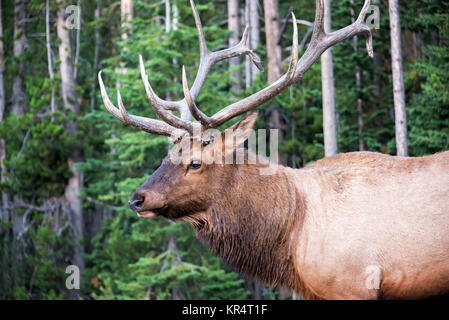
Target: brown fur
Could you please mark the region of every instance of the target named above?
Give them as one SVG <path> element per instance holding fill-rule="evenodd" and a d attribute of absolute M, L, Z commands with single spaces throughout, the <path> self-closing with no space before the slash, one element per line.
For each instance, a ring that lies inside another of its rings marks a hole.
<path fill-rule="evenodd" d="M 259 169 L 267 164 L 221 164 L 203 165 L 199 170 L 190 170 L 186 164 L 173 164 L 167 156 L 158 170 L 136 191 L 146 196 L 143 211 L 151 211 L 175 221 L 187 221 L 192 224 L 199 239 L 216 254 L 240 272 L 259 279 L 270 285 L 284 285 L 310 299 L 333 299 L 424 298 L 449 292 L 449 152 L 421 158 L 402 158 L 366 152 L 339 155 L 321 160 L 303 169 L 297 170 L 281 167 L 272 175 L 259 175 Z M 379 290 L 366 288 L 364 269 L 371 265 L 377 266 L 382 270 Z M 251 122 L 242 124 L 244 128 L 253 128 Z"/>

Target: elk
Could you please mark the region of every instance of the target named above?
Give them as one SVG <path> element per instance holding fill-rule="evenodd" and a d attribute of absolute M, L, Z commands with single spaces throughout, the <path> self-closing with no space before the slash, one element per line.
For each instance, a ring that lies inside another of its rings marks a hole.
<path fill-rule="evenodd" d="M 371 30 L 363 23 L 371 1 L 366 0 L 358 19 L 349 26 L 328 34 L 323 29 L 324 0 L 316 0 L 316 11 L 312 38 L 303 56 L 298 60 L 298 36 L 296 19 L 293 14 L 293 42 L 289 69 L 279 80 L 262 90 L 228 106 L 211 117 L 199 110 L 195 102 L 211 68 L 216 62 L 236 56 L 247 55 L 262 70 L 260 58 L 246 46 L 248 30 L 244 32 L 241 42 L 236 46 L 216 52 L 209 51 L 195 4 L 190 0 L 199 37 L 201 59 L 194 85 L 189 89 L 185 68 L 182 73 L 184 98 L 178 101 L 166 101 L 158 97 L 150 85 L 141 55 L 140 70 L 149 101 L 162 121 L 128 114 L 117 91 L 118 109 L 109 99 L 100 72 L 99 81 L 104 104 L 110 113 L 124 123 L 150 133 L 172 137 L 174 146 L 160 166 L 136 191 L 129 202 L 130 208 L 141 218 L 163 217 L 176 221 L 189 221 L 200 240 L 227 263 L 242 273 L 271 285 L 283 285 L 309 299 L 416 299 L 442 295 L 449 292 L 449 152 L 418 158 L 398 157 L 368 152 L 347 153 L 325 158 L 299 170 L 281 166 L 271 175 L 260 175 L 260 169 L 267 165 L 266 161 L 248 162 L 251 152 L 246 150 L 244 163 L 223 164 L 210 161 L 220 149 L 222 157 L 231 153 L 248 138 L 257 118 L 257 112 L 251 113 L 225 131 L 235 133 L 235 143 L 227 144 L 222 133 L 206 137 L 207 130 L 217 128 L 229 120 L 252 110 L 271 99 L 293 83 L 299 80 L 324 51 L 338 43 L 357 35 L 366 35 L 368 54 L 373 57 Z M 180 155 L 176 146 L 187 140 L 191 142 L 191 152 L 181 154 L 182 162 L 172 162 L 171 154 Z M 199 155 L 194 149 L 214 146 Z M 192 134 L 199 129 L 199 137 Z"/>

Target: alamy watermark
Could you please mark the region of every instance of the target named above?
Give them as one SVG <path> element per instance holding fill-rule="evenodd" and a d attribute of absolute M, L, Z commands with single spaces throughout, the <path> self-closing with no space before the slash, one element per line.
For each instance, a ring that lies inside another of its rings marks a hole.
<path fill-rule="evenodd" d="M 80 288 L 80 271 L 78 266 L 74 265 L 70 265 L 66 267 L 65 273 L 70 275 L 66 278 L 66 280 L 65 284 L 67 289 L 72 290 L 79 290 Z"/>
<path fill-rule="evenodd" d="M 366 277 L 365 280 L 365 285 L 368 290 L 378 290 L 380 289 L 381 279 L 381 268 L 375 265 L 371 265 L 366 267 L 365 272 Z"/>
<path fill-rule="evenodd" d="M 69 5 L 65 10 L 67 17 L 65 21 L 67 29 L 80 29 L 81 27 L 81 7 L 77 5 Z"/>
<path fill-rule="evenodd" d="M 365 23 L 372 31 L 372 29 L 376 29 L 376 30 L 380 29 L 380 9 L 378 5 L 374 4 L 373 4 L 369 7 L 365 21 Z M 377 0 L 373 2 L 377 3 Z"/>

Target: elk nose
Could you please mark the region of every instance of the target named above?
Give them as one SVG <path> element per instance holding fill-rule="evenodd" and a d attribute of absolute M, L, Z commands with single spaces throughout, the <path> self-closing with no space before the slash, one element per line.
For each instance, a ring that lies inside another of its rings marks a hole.
<path fill-rule="evenodd" d="M 142 208 L 145 198 L 142 194 L 136 192 L 128 202 L 131 209 L 131 210 L 136 211 L 140 210 Z"/>

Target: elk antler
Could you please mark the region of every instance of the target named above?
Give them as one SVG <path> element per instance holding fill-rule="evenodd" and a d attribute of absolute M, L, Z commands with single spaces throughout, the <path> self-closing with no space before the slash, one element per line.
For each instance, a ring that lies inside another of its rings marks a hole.
<path fill-rule="evenodd" d="M 101 71 L 99 74 L 99 81 L 102 94 L 103 100 L 109 112 L 123 122 L 137 127 L 142 130 L 153 133 L 163 135 L 171 135 L 177 128 L 185 130 L 191 134 L 193 131 L 192 113 L 202 119 L 197 112 L 191 110 L 192 102 L 196 100 L 203 86 L 212 66 L 216 63 L 223 60 L 244 55 L 248 55 L 255 65 L 263 72 L 260 57 L 247 47 L 248 34 L 249 30 L 247 26 L 244 32 L 240 43 L 233 47 L 214 52 L 208 50 L 200 18 L 193 0 L 189 0 L 193 11 L 200 44 L 200 63 L 196 78 L 191 89 L 183 100 L 175 101 L 170 101 L 164 100 L 158 97 L 150 85 L 145 69 L 143 60 L 141 55 L 139 55 L 140 70 L 142 78 L 148 98 L 153 108 L 157 114 L 165 123 L 153 119 L 133 116 L 128 114 L 122 104 L 119 92 L 118 97 L 119 110 L 113 105 L 107 95 L 101 76 Z M 175 116 L 171 111 L 180 111 L 181 119 Z M 193 109 L 200 112 L 197 107 Z"/>
<path fill-rule="evenodd" d="M 194 2 L 190 0 L 194 16 L 200 44 L 200 63 L 196 78 L 190 90 L 188 86 L 185 69 L 182 69 L 182 79 L 185 98 L 178 101 L 169 101 L 163 100 L 157 96 L 151 87 L 146 74 L 142 57 L 139 56 L 141 74 L 148 98 L 158 116 L 167 123 L 152 119 L 129 115 L 124 107 L 118 92 L 118 98 L 119 110 L 111 103 L 106 93 L 100 72 L 99 79 L 103 100 L 109 112 L 126 124 L 130 124 L 145 131 L 162 135 L 171 135 L 176 128 L 183 129 L 192 134 L 194 123 L 191 115 L 202 124 L 203 128 L 216 128 L 232 118 L 254 109 L 278 95 L 283 90 L 300 79 L 311 66 L 321 55 L 325 51 L 336 44 L 359 34 L 365 34 L 367 38 L 367 48 L 369 56 L 373 58 L 372 37 L 370 29 L 364 22 L 371 0 L 366 0 L 358 18 L 353 24 L 331 33 L 324 32 L 324 0 L 316 0 L 316 13 L 312 38 L 303 56 L 298 61 L 298 34 L 296 18 L 292 12 L 293 26 L 293 41 L 290 65 L 287 73 L 269 86 L 243 99 L 228 106 L 210 117 L 204 114 L 197 106 L 195 102 L 204 84 L 211 67 L 219 61 L 247 54 L 256 66 L 263 71 L 260 59 L 256 54 L 247 47 L 248 27 L 244 31 L 241 42 L 233 47 L 215 52 L 209 51 L 205 39 L 200 18 L 196 9 Z M 174 116 L 171 111 L 180 111 L 181 118 Z"/>

